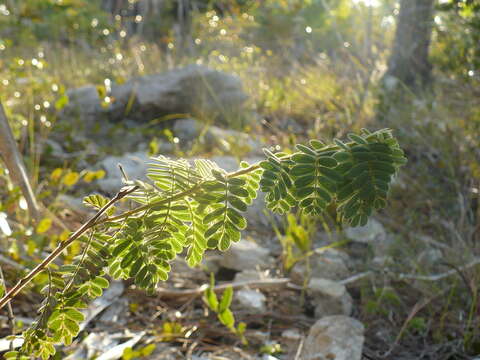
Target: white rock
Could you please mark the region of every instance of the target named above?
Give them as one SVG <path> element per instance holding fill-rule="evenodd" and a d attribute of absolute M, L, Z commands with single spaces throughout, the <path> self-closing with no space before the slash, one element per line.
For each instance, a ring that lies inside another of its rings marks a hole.
<path fill-rule="evenodd" d="M 102 322 L 111 324 L 114 323 L 120 325 L 126 324 L 127 320 L 127 316 L 125 316 L 128 312 L 128 306 L 129 302 L 127 298 L 119 297 L 101 314 L 98 320 Z"/>
<path fill-rule="evenodd" d="M 253 330 L 252 332 L 252 330 L 248 332 L 248 337 L 255 340 L 264 344 L 270 339 L 271 335 L 271 333 L 267 331 Z"/>
<path fill-rule="evenodd" d="M 383 241 L 386 237 L 386 233 L 384 228 L 382 224 L 371 217 L 365 226 L 361 227 L 348 228 L 345 230 L 345 234 L 350 240 L 359 242 L 364 243 L 371 243 L 377 241 Z"/>
<path fill-rule="evenodd" d="M 302 360 L 361 360 L 364 340 L 364 326 L 358 320 L 342 315 L 324 317 L 317 321 L 312 327 L 304 344 L 302 354 L 300 358 Z"/>
<path fill-rule="evenodd" d="M 261 358 L 261 360 L 279 360 L 278 358 L 268 354 L 264 354 Z"/>
<path fill-rule="evenodd" d="M 302 334 L 296 329 L 287 329 L 282 332 L 281 335 L 282 338 L 288 341 L 297 341 L 301 339 L 302 338 Z"/>
<path fill-rule="evenodd" d="M 265 301 L 266 303 L 266 297 L 260 291 L 256 290 L 247 289 L 243 289 L 236 292 L 234 297 L 240 306 L 246 310 L 253 313 L 261 313 L 265 312 L 266 308 Z"/>
<path fill-rule="evenodd" d="M 65 360 L 75 360 L 90 359 L 103 352 L 114 347 L 119 344 L 119 339 L 111 336 L 111 334 L 104 332 L 94 332 L 86 336 L 81 343 L 77 346 L 75 351 L 67 357 L 66 356 Z"/>
<path fill-rule="evenodd" d="M 350 315 L 352 310 L 353 302 L 351 297 L 344 285 L 328 279 L 318 278 L 312 278 L 309 282 L 307 291 L 312 296 L 312 300 L 315 306 L 315 316 L 320 317 L 332 315 Z"/>
<path fill-rule="evenodd" d="M 263 274 L 257 270 L 255 270 L 247 269 L 240 272 L 235 275 L 234 282 L 256 281 L 266 277 L 261 275 Z"/>
<path fill-rule="evenodd" d="M 269 250 L 262 247 L 253 242 L 244 240 L 237 243 L 234 243 L 229 250 L 224 253 L 221 262 L 223 267 L 239 271 L 247 269 L 255 269 L 258 267 L 264 267 L 269 265 L 271 261 Z"/>

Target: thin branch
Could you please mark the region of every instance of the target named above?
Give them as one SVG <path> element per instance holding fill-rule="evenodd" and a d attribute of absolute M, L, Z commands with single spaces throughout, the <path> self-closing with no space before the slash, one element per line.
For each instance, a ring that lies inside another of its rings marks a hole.
<path fill-rule="evenodd" d="M 98 225 L 127 218 L 134 214 L 151 208 L 160 205 L 168 203 L 175 200 L 183 198 L 191 194 L 200 189 L 204 182 L 200 182 L 189 189 L 162 200 L 141 206 L 115 217 L 100 218 L 105 212 L 109 208 L 116 202 L 138 189 L 138 186 L 132 186 L 123 188 L 103 207 L 89 220 L 85 223 L 65 241 L 58 245 L 58 247 L 28 274 L 15 285 L 4 297 L 0 299 L 0 310 L 8 303 L 34 278 L 50 264 L 54 260 L 59 256 L 64 249 L 65 249 L 89 229 Z M 231 172 L 225 175 L 226 179 L 240 176 L 256 170 L 260 168 L 260 163 L 256 163 L 246 168 Z M 292 155 L 287 155 L 278 159 L 288 159 Z"/>
<path fill-rule="evenodd" d="M 201 182 L 186 190 L 167 198 L 138 207 L 129 211 L 123 213 L 117 216 L 113 217 L 106 218 L 98 221 L 96 224 L 97 225 L 107 222 L 121 220 L 132 215 L 149 209 L 156 206 L 167 204 L 173 201 L 184 198 L 184 197 L 192 194 L 196 191 L 200 189 L 204 182 Z M 256 170 L 261 167 L 258 162 L 246 168 L 235 171 L 227 174 L 225 178 L 231 178 L 240 176 L 251 172 Z M 288 158 L 288 156 L 284 158 Z"/>
<path fill-rule="evenodd" d="M 386 358 L 390 356 L 390 355 L 399 343 L 407 327 L 410 322 L 416 315 L 420 311 L 424 308 L 430 303 L 434 300 L 443 295 L 451 289 L 451 285 L 445 289 L 431 297 L 420 300 L 414 305 L 404 322 L 394 342 L 386 353 L 382 355 L 382 358 Z"/>
<path fill-rule="evenodd" d="M 138 189 L 138 186 L 124 187 L 104 206 L 89 220 L 85 223 L 65 241 L 59 244 L 55 250 L 15 285 L 4 297 L 0 299 L 0 310 L 13 299 L 26 285 L 49 265 L 53 261 L 71 244 L 89 229 L 97 225 L 98 220 L 112 205 L 131 193 Z"/>
<path fill-rule="evenodd" d="M 162 200 L 138 207 L 130 211 L 125 212 L 119 216 L 102 219 L 100 219 L 101 215 L 116 202 L 138 189 L 138 186 L 129 187 L 124 190 L 123 189 L 103 207 L 89 220 L 85 223 L 64 242 L 61 243 L 57 248 L 26 276 L 17 283 L 4 297 L 0 299 L 0 310 L 8 303 L 35 277 L 42 271 L 55 259 L 60 255 L 60 253 L 89 229 L 104 223 L 114 221 L 125 219 L 133 214 L 143 211 L 162 204 L 168 203 L 175 200 L 183 198 L 191 194 L 201 188 L 202 182 L 187 190 Z M 240 176 L 253 171 L 260 167 L 259 162 L 243 169 L 227 174 L 226 177 L 228 178 Z"/>
<path fill-rule="evenodd" d="M 340 281 L 339 282 L 340 284 L 345 285 L 350 284 L 364 278 L 369 276 L 373 274 L 373 272 L 371 271 L 364 271 L 366 272 L 359 273 L 347 278 Z"/>
<path fill-rule="evenodd" d="M 462 271 L 462 270 L 470 268 L 480 264 L 480 257 L 476 257 L 470 262 L 463 266 L 448 271 L 443 273 L 431 275 L 426 275 L 404 274 L 399 274 L 398 277 L 399 280 L 410 279 L 416 280 L 431 281 L 437 281 L 458 273 L 458 271 Z"/>
<path fill-rule="evenodd" d="M 298 345 L 294 360 L 299 360 L 302 353 L 303 348 L 304 344 L 305 338 L 303 335 L 300 340 L 299 345 Z"/>

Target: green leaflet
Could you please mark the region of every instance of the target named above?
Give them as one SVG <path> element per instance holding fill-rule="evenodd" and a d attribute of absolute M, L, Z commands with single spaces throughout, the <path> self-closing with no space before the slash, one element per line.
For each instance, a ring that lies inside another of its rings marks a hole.
<path fill-rule="evenodd" d="M 368 143 L 364 138 L 355 134 L 349 133 L 351 134 L 348 134 L 349 139 L 358 144 L 363 144 L 367 145 Z"/>
<path fill-rule="evenodd" d="M 312 149 L 307 146 L 301 144 L 297 144 L 296 147 L 299 150 L 304 153 L 312 156 L 317 157 L 317 153 L 316 151 Z"/>
<path fill-rule="evenodd" d="M 80 328 L 78 323 L 84 319 L 83 315 L 74 308 L 66 308 L 54 311 L 48 320 L 48 328 L 54 333 L 53 337 L 55 341 L 61 341 L 68 345 L 72 343 L 72 339 L 76 337 L 78 333 Z"/>
<path fill-rule="evenodd" d="M 362 135 L 349 134 L 350 139 L 355 142 L 344 155 L 339 155 L 335 157 L 340 163 L 336 169 L 344 177 L 340 184 L 337 198 L 339 211 L 352 227 L 365 225 L 373 209 L 380 209 L 386 205 L 386 199 L 392 177 L 397 171 L 399 166 L 406 162 L 403 153 L 389 131 L 384 130 L 371 134 L 364 130 Z"/>
<path fill-rule="evenodd" d="M 261 191 L 267 193 L 266 198 L 266 206 L 273 211 L 279 213 L 284 213 L 290 210 L 289 202 L 285 199 L 292 197 L 291 193 L 293 184 L 290 174 L 293 161 L 286 159 L 278 158 L 276 154 L 274 154 L 269 151 L 264 151 L 268 158 L 266 162 L 261 162 L 260 165 L 264 170 L 259 184 Z M 310 165 L 304 165 L 308 167 Z"/>
<path fill-rule="evenodd" d="M 318 150 L 324 147 L 325 147 L 326 144 L 323 142 L 319 140 L 317 140 L 313 139 L 309 141 L 310 146 L 316 150 Z"/>
<path fill-rule="evenodd" d="M 316 168 L 314 164 L 310 165 L 306 165 L 301 164 L 297 165 L 296 165 L 291 169 L 290 174 L 292 176 L 299 176 L 311 174 L 315 171 Z"/>
<path fill-rule="evenodd" d="M 218 184 L 213 191 L 216 195 L 216 201 L 210 203 L 208 207 L 208 211 L 207 215 L 203 217 L 203 224 L 207 227 L 203 234 L 206 241 L 206 246 L 211 248 L 215 247 L 222 251 L 227 250 L 230 246 L 231 242 L 236 242 L 240 240 L 240 231 L 246 228 L 247 224 L 246 220 L 240 212 L 246 211 L 248 206 L 256 195 L 256 190 L 260 178 L 257 174 L 245 175 L 241 178 L 232 178 L 228 179 L 224 176 L 217 175 Z"/>
<path fill-rule="evenodd" d="M 316 149 L 311 149 L 306 146 L 299 147 L 303 154 L 294 154 L 292 157 L 294 164 L 289 174 L 293 179 L 295 197 L 299 200 L 299 205 L 308 213 L 315 215 L 320 215 L 332 201 L 335 195 L 335 191 L 337 187 L 337 183 L 341 178 L 334 168 L 339 164 L 334 155 L 340 152 L 333 147 L 323 146 Z M 305 159 L 306 155 L 311 162 L 305 165 Z"/>
<path fill-rule="evenodd" d="M 297 153 L 292 156 L 292 160 L 296 163 L 301 164 L 305 164 L 314 165 L 316 161 L 316 156 L 314 156 L 302 153 Z"/>
<path fill-rule="evenodd" d="M 225 311 L 230 307 L 233 297 L 233 288 L 230 286 L 224 290 L 224 291 L 220 302 L 218 306 L 218 311 L 219 313 L 223 313 Z"/>
<path fill-rule="evenodd" d="M 185 233 L 186 239 L 186 245 L 188 246 L 188 250 L 186 259 L 189 266 L 193 267 L 201 263 L 202 258 L 205 251 L 207 247 L 207 242 L 204 235 L 206 230 L 203 222 L 202 215 L 200 211 L 193 202 L 188 202 L 189 206 L 190 216 L 190 226 Z"/>
<path fill-rule="evenodd" d="M 205 290 L 204 295 L 204 300 L 206 304 L 210 309 L 216 313 L 218 318 L 221 323 L 225 326 L 232 332 L 239 336 L 243 343 L 246 344 L 247 342 L 244 336 L 244 333 L 246 329 L 245 323 L 241 323 L 235 328 L 235 318 L 230 308 L 231 303 L 233 298 L 233 288 L 230 286 L 224 290 L 220 300 L 218 298 L 214 291 L 215 282 L 212 272 L 211 277 L 210 286 Z"/>
<path fill-rule="evenodd" d="M 101 195 L 97 194 L 93 195 L 92 195 L 85 197 L 84 196 L 83 203 L 87 206 L 93 208 L 96 210 L 99 210 L 107 204 L 109 200 Z M 116 210 L 114 206 L 111 206 L 106 212 L 107 215 L 110 216 L 114 214 Z"/>

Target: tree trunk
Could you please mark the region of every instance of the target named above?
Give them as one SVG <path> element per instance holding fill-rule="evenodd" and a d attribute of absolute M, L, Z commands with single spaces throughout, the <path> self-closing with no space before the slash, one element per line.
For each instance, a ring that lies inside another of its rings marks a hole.
<path fill-rule="evenodd" d="M 385 80 L 392 77 L 397 79 L 415 93 L 426 89 L 431 82 L 431 71 L 432 67 L 428 59 L 430 39 L 431 39 L 434 0 L 400 0 L 400 10 L 397 23 L 397 27 L 391 56 L 389 60 L 387 73 L 385 75 Z"/>
<path fill-rule="evenodd" d="M 0 104 L 0 158 L 3 158 L 12 180 L 16 185 L 20 187 L 27 202 L 29 213 L 34 220 L 38 219 L 40 212 L 34 193 L 30 185 L 29 179 L 21 156 L 17 148 L 17 145 L 14 139 L 4 111 L 1 102 Z"/>

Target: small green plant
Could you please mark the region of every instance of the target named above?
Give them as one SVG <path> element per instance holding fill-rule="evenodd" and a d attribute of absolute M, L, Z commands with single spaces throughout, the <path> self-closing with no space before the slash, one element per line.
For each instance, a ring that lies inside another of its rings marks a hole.
<path fill-rule="evenodd" d="M 285 230 L 285 234 L 281 234 L 281 233 L 277 226 L 274 226 L 275 231 L 279 239 L 282 246 L 282 251 L 283 265 L 285 270 L 288 271 L 295 265 L 295 263 L 307 257 L 312 248 L 312 235 L 316 228 L 316 224 L 315 219 L 310 216 L 306 215 L 302 212 L 297 213 L 299 214 L 288 213 L 286 219 Z"/>
<path fill-rule="evenodd" d="M 187 330 L 181 323 L 177 322 L 164 322 L 162 326 L 162 330 L 160 334 L 157 336 L 162 340 L 160 341 L 170 342 L 178 338 L 184 337 Z"/>
<path fill-rule="evenodd" d="M 268 343 L 264 345 L 260 348 L 260 352 L 263 354 L 274 355 L 283 353 L 282 345 L 276 342 L 271 342 L 273 343 Z"/>
<path fill-rule="evenodd" d="M 220 299 L 219 300 L 214 290 L 215 284 L 214 276 L 212 272 L 211 277 L 210 286 L 205 290 L 204 299 L 205 302 L 211 310 L 215 312 L 220 322 L 224 325 L 233 333 L 240 337 L 243 344 L 247 344 L 247 341 L 244 335 L 246 328 L 246 323 L 241 322 L 235 327 L 235 318 L 232 311 L 230 310 L 230 306 L 233 299 L 233 288 L 230 286 L 225 289 Z"/>
<path fill-rule="evenodd" d="M 322 215 L 327 208 L 334 208 L 338 222 L 352 226 L 364 225 L 373 211 L 386 206 L 388 192 L 392 178 L 406 161 L 396 139 L 392 135 L 391 130 L 386 129 L 371 133 L 364 129 L 360 135 L 349 134 L 350 141 L 346 143 L 336 140 L 329 145 L 314 139 L 305 145 L 298 144 L 294 154 L 265 152 L 267 159 L 256 164 L 241 163 L 239 170 L 228 173 L 209 160 L 198 159 L 191 163 L 185 160 L 173 160 L 163 157 L 154 158 L 147 174 L 152 183 L 137 181 L 131 182 L 110 200 L 98 195 L 88 197 L 85 201 L 99 212 L 58 245 L 53 252 L 32 270 L 0 299 L 0 309 L 10 302 L 20 291 L 43 271 L 47 272 L 49 280 L 43 291 L 45 298 L 41 305 L 37 321 L 23 333 L 24 344 L 21 350 L 7 353 L 6 359 L 32 356 L 47 359 L 56 352 L 53 344 L 62 343 L 68 345 L 77 335 L 84 317 L 79 310 L 86 307 L 91 300 L 100 296 L 109 285 L 108 277 L 116 279 L 132 279 L 136 286 L 154 294 L 158 282 L 167 280 L 171 261 L 186 249 L 186 260 L 192 268 L 200 263 L 207 249 L 227 250 L 233 242 L 238 242 L 248 223 L 243 214 L 256 196 L 258 189 L 266 193 L 266 205 L 271 211 L 287 213 L 296 207 L 313 216 Z M 226 290 L 219 303 L 210 292 L 208 302 L 227 326 L 233 329 L 234 319 L 229 308 L 233 290 Z M 59 267 L 51 263 L 74 242 L 82 245 L 81 251 L 70 263 Z M 139 206 L 114 216 L 117 203 L 123 199 L 130 199 Z M 242 334 L 245 326 L 238 326 L 235 331 Z"/>
<path fill-rule="evenodd" d="M 135 350 L 129 347 L 124 350 L 122 356 L 122 360 L 131 360 L 149 356 L 155 349 L 156 348 L 155 344 L 150 344 L 146 346 Z"/>

